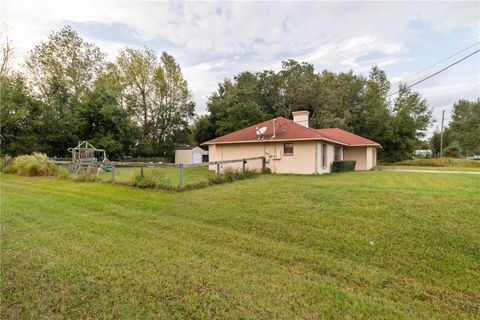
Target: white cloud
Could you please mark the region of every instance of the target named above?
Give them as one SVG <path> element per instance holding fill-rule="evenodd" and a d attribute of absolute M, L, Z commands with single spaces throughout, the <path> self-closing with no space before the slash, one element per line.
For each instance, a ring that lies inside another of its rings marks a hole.
<path fill-rule="evenodd" d="M 427 25 L 427 29 L 446 34 L 462 28 L 473 44 L 479 38 L 480 4 L 476 2 L 401 2 L 183 2 L 107 1 L 64 1 L 56 0 L 16 1 L 4 0 L 0 5 L 0 20 L 10 28 L 9 35 L 16 47 L 18 60 L 22 60 L 29 49 L 40 41 L 45 40 L 50 32 L 59 28 L 67 21 L 79 24 L 92 24 L 110 26 L 117 24 L 125 25 L 135 37 L 135 43 L 131 43 L 126 39 L 114 40 L 97 37 L 93 34 L 80 34 L 88 40 L 95 43 L 113 59 L 118 50 L 126 46 L 150 45 L 159 51 L 166 50 L 177 58 L 192 89 L 198 112 L 204 111 L 207 98 L 217 87 L 217 83 L 243 70 L 280 69 L 282 60 L 292 58 L 313 63 L 317 68 L 338 71 L 353 70 L 357 72 L 367 72 L 374 63 L 386 69 L 393 82 L 403 78 L 423 67 L 415 64 L 417 52 L 413 49 L 417 44 L 429 41 L 425 31 L 412 28 L 412 21 Z M 424 91 L 431 104 L 441 100 L 435 98 L 450 91 L 450 98 L 462 93 L 453 87 L 445 91 Z M 438 56 L 432 56 L 431 60 L 437 60 L 447 54 L 437 52 Z M 448 53 L 458 48 L 448 48 L 449 44 L 444 43 Z M 478 63 L 472 67 L 478 72 Z M 470 78 L 464 76 L 460 82 Z M 478 77 L 473 83 L 479 84 Z"/>

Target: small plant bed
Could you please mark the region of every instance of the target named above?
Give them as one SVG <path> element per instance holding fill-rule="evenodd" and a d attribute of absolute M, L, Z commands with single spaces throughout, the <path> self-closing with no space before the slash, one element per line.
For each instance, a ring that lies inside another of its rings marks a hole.
<path fill-rule="evenodd" d="M 154 167 L 156 168 L 144 167 L 144 176 L 155 176 L 157 181 L 161 180 L 162 184 L 165 184 L 173 186 L 177 186 L 179 177 L 179 169 L 175 167 Z M 210 176 L 216 174 L 212 171 L 208 170 L 208 167 L 204 166 L 205 167 L 198 167 L 184 168 L 184 184 L 188 184 L 207 179 Z M 141 173 L 140 167 L 115 167 L 115 182 L 123 184 L 132 184 Z M 98 175 L 99 181 L 110 182 L 112 179 L 112 173 L 101 171 Z"/>
<path fill-rule="evenodd" d="M 186 168 L 187 176 L 190 172 L 190 179 L 185 179 L 185 183 L 179 186 L 177 178 L 177 175 L 172 174 L 172 170 L 157 169 L 144 172 L 144 175 L 136 174 L 133 179 L 133 186 L 141 188 L 146 188 L 161 189 L 175 191 L 183 191 L 203 188 L 214 185 L 233 182 L 239 180 L 243 180 L 253 178 L 261 173 L 258 171 L 248 169 L 244 171 L 239 170 L 227 169 L 221 174 L 216 174 L 208 170 L 208 167 L 199 167 L 195 168 Z M 203 176 L 199 174 L 203 172 Z"/>

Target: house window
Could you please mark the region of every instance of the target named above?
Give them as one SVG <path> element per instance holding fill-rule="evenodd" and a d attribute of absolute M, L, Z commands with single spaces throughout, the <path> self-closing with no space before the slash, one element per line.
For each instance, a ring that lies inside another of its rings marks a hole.
<path fill-rule="evenodd" d="M 322 144 L 322 167 L 325 168 L 326 168 L 327 162 L 327 144 Z"/>
<path fill-rule="evenodd" d="M 341 161 L 342 159 L 342 148 L 337 146 L 335 148 L 335 153 L 334 160 L 337 161 Z"/>
<path fill-rule="evenodd" d="M 284 155 L 287 156 L 293 156 L 294 150 L 294 148 L 293 143 L 285 143 L 284 146 Z"/>

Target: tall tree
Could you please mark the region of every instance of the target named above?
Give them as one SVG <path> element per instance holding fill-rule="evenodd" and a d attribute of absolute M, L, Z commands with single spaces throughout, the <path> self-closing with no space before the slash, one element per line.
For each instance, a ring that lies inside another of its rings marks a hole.
<path fill-rule="evenodd" d="M 427 103 L 416 93 L 404 89 L 392 105 L 386 97 L 391 85 L 384 72 L 377 67 L 373 67 L 368 78 L 350 72 L 344 73 L 334 73 L 327 70 L 317 74 L 311 64 L 290 60 L 283 63 L 281 72 L 267 70 L 258 73 L 242 72 L 232 80 L 226 79 L 208 101 L 207 108 L 210 114 L 199 119 L 194 132 L 199 141 L 212 137 L 199 132 L 214 132 L 216 137 L 276 116 L 292 117 L 291 112 L 302 109 L 310 111 L 310 126 L 315 127 L 338 127 L 349 130 L 381 143 L 384 148 L 379 155 L 381 159 L 392 161 L 410 157 L 430 120 L 430 114 Z"/>
<path fill-rule="evenodd" d="M 181 72 L 180 67 L 173 57 L 165 52 L 158 58 L 153 50 L 146 48 L 142 50 L 129 48 L 122 51 L 117 59 L 116 64 L 112 69 L 119 80 L 125 106 L 141 126 L 143 133 L 143 138 L 139 146 L 139 152 L 143 155 L 154 155 L 159 152 L 165 155 L 177 141 L 174 132 L 184 131 L 189 127 L 189 123 L 194 117 L 194 104 L 191 100 L 191 96 L 188 85 Z"/>
<path fill-rule="evenodd" d="M 385 160 L 392 162 L 403 160 L 411 157 L 421 138 L 425 138 L 426 130 L 431 120 L 431 111 L 428 107 L 428 103 L 419 94 L 408 89 L 402 84 L 399 94 L 395 100 L 393 106 L 393 112 L 391 117 L 387 124 L 392 131 L 390 141 L 384 146 Z"/>
<path fill-rule="evenodd" d="M 210 115 L 200 115 L 195 121 L 192 127 L 192 142 L 195 144 L 200 144 L 211 139 L 215 138 L 215 129 L 210 119 Z"/>
<path fill-rule="evenodd" d="M 93 89 L 87 95 L 85 101 L 81 106 L 79 110 L 79 136 L 88 141 L 97 147 L 107 150 L 108 156 L 114 159 L 120 159 L 130 155 L 134 154 L 135 143 L 139 137 L 139 131 L 137 125 L 131 120 L 127 111 L 119 106 L 119 100 L 115 92 L 105 87 L 103 81 L 98 81 Z"/>
<path fill-rule="evenodd" d="M 59 156 L 66 154 L 67 148 L 73 145 L 81 138 L 78 134 L 79 121 L 78 116 L 78 111 L 88 92 L 92 87 L 95 79 L 104 65 L 104 55 L 95 45 L 85 42 L 71 27 L 65 26 L 61 30 L 51 33 L 47 41 L 42 42 L 31 51 L 26 62 L 27 75 L 33 92 L 46 106 L 43 117 L 44 121 L 44 129 L 43 140 L 52 147 L 51 154 Z"/>
<path fill-rule="evenodd" d="M 50 152 L 49 145 L 45 143 L 43 127 L 44 120 L 43 113 L 45 105 L 31 96 L 24 79 L 23 75 L 12 73 L 7 76 L 3 75 L 0 79 L 0 127 L 1 131 L 0 140 L 1 152 L 13 156 L 37 151 Z"/>
<path fill-rule="evenodd" d="M 451 140 L 457 142 L 463 156 L 469 156 L 480 153 L 480 98 L 475 101 L 460 100 L 454 104 L 453 109 L 452 119 L 449 125 L 451 132 Z"/>
<path fill-rule="evenodd" d="M 220 84 L 218 92 L 212 95 L 209 100 L 207 107 L 210 113 L 216 136 L 225 134 L 262 121 L 265 119 L 265 115 L 258 101 L 259 94 L 258 89 L 258 81 L 256 75 L 249 72 L 243 72 L 235 77 L 235 83 L 227 80 Z"/>
<path fill-rule="evenodd" d="M 155 142 L 160 146 L 160 150 L 164 152 L 171 151 L 175 143 L 181 143 L 189 141 L 188 135 L 190 123 L 195 114 L 195 105 L 191 98 L 191 94 L 188 88 L 188 84 L 183 76 L 179 65 L 172 56 L 165 52 L 163 52 L 160 59 L 160 64 L 156 70 L 155 84 L 155 97 L 154 101 L 155 111 L 153 115 L 154 122 L 153 129 L 153 134 Z"/>
<path fill-rule="evenodd" d="M 105 54 L 101 52 L 99 48 L 92 44 L 85 42 L 70 26 L 66 26 L 56 32 L 51 33 L 47 41 L 42 42 L 31 51 L 26 61 L 26 65 L 34 91 L 39 93 L 42 100 L 56 106 L 59 112 L 72 112 L 92 85 L 94 81 L 104 65 Z"/>
<path fill-rule="evenodd" d="M 142 128 L 144 136 L 150 136 L 152 127 L 153 101 L 154 83 L 156 75 L 156 69 L 158 64 L 156 54 L 150 49 L 143 50 L 130 48 L 121 51 L 116 61 L 116 65 L 114 69 L 115 75 L 120 81 L 124 99 L 127 107 L 131 113 L 139 123 Z"/>
<path fill-rule="evenodd" d="M 7 35 L 0 31 L 0 47 L 1 45 L 0 52 L 0 79 L 9 75 L 10 70 L 11 66 L 10 65 L 12 58 L 14 52 L 12 44 Z"/>
<path fill-rule="evenodd" d="M 282 115 L 287 118 L 291 116 L 292 111 L 301 110 L 310 110 L 312 101 L 311 96 L 311 85 L 315 82 L 316 78 L 313 65 L 306 63 L 300 63 L 294 60 L 289 60 L 282 63 L 282 70 L 277 74 L 281 83 L 279 92 L 280 96 Z"/>

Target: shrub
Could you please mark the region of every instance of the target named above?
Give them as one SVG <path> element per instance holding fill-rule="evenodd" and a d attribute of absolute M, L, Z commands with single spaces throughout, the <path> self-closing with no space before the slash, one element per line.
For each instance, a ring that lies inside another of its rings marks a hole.
<path fill-rule="evenodd" d="M 248 169 L 244 171 L 228 168 L 221 174 L 210 175 L 207 179 L 183 185 L 181 189 L 178 189 L 177 185 L 171 185 L 164 172 L 156 171 L 145 173 L 143 177 L 139 174 L 134 177 L 133 181 L 133 185 L 140 188 L 150 188 L 174 191 L 183 191 L 204 188 L 213 185 L 223 184 L 225 183 L 252 178 L 260 174 L 260 172 L 255 170 L 250 170 Z"/>
<path fill-rule="evenodd" d="M 226 168 L 222 174 L 211 176 L 208 179 L 208 184 L 210 185 L 221 184 L 238 180 L 242 180 L 252 178 L 258 175 L 259 173 L 258 171 L 254 170 L 247 169 L 244 171 L 236 170 L 232 168 Z"/>
<path fill-rule="evenodd" d="M 270 168 L 266 167 L 262 169 L 261 172 L 263 174 L 271 174 L 272 172 Z"/>
<path fill-rule="evenodd" d="M 64 166 L 58 166 L 57 165 L 58 169 L 57 177 L 62 179 L 66 179 L 68 177 L 69 173 L 68 168 Z"/>
<path fill-rule="evenodd" d="M 12 163 L 5 167 L 4 172 L 26 176 L 57 176 L 61 170 L 54 164 L 48 163 L 48 158 L 46 154 L 40 153 L 34 153 L 31 155 L 24 155 L 16 157 L 12 162 Z"/>
<path fill-rule="evenodd" d="M 475 167 L 480 168 L 480 161 L 471 160 L 467 159 L 445 158 L 431 158 L 427 159 L 421 159 L 409 160 L 396 163 L 394 165 L 409 166 L 424 166 L 445 167 Z"/>
<path fill-rule="evenodd" d="M 334 161 L 332 164 L 331 172 L 341 172 L 354 171 L 355 169 L 356 161 L 350 160 L 345 160 L 343 161 Z"/>
<path fill-rule="evenodd" d="M 134 186 L 142 188 L 154 188 L 171 189 L 167 179 L 164 172 L 156 170 L 154 171 L 145 172 L 143 176 L 140 174 L 135 175 L 134 180 Z"/>
<path fill-rule="evenodd" d="M 78 174 L 73 175 L 71 176 L 72 180 L 82 182 L 93 182 L 98 180 L 98 178 L 95 173 L 94 173 L 90 171 L 85 171 Z"/>
<path fill-rule="evenodd" d="M 0 172 L 3 172 L 4 168 L 8 166 L 7 165 L 12 161 L 12 158 L 9 156 L 8 155 L 0 157 Z"/>

